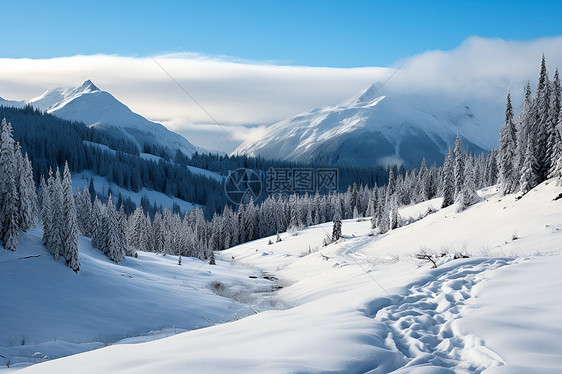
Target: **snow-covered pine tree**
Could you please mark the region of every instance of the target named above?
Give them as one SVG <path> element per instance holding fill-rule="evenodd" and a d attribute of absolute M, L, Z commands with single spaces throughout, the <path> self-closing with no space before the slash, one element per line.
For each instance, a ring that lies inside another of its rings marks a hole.
<path fill-rule="evenodd" d="M 455 158 L 453 151 L 449 148 L 446 158 L 442 167 L 442 191 L 443 199 L 441 207 L 444 208 L 449 206 L 453 204 L 455 200 L 455 181 L 454 176 Z"/>
<path fill-rule="evenodd" d="M 508 92 L 505 116 L 505 120 L 500 130 L 499 163 L 500 189 L 500 194 L 503 195 L 512 193 L 516 191 L 519 185 L 518 165 L 514 164 L 517 159 L 517 144 L 516 131 L 513 116 L 513 112 L 510 94 Z"/>
<path fill-rule="evenodd" d="M 549 171 L 549 160 L 547 156 L 547 145 L 549 133 L 550 95 L 550 86 L 544 54 L 541 63 L 541 69 L 536 94 L 536 111 L 534 121 L 530 132 L 534 134 L 534 149 L 536 164 L 536 171 L 538 179 L 538 184 L 546 179 Z"/>
<path fill-rule="evenodd" d="M 562 136 L 560 124 L 560 113 L 562 109 L 562 92 L 558 69 L 556 69 L 552 86 L 548 130 L 549 130 L 547 144 L 547 155 L 549 168 L 547 177 L 550 178 L 560 176 L 558 172 L 559 164 L 562 163 L 560 159 L 562 152 Z"/>
<path fill-rule="evenodd" d="M 62 181 L 61 185 L 62 189 L 62 202 L 61 211 L 62 215 L 60 218 L 61 224 L 61 234 L 63 246 L 62 254 L 66 260 L 67 263 L 73 271 L 78 272 L 80 266 L 78 249 L 79 235 L 79 229 L 77 219 L 77 215 L 72 188 L 72 183 L 68 162 L 66 162 L 64 167 Z"/>
<path fill-rule="evenodd" d="M 389 170 L 389 178 L 388 183 L 386 189 L 386 199 L 388 200 L 396 191 L 396 179 L 393 171 L 391 167 Z"/>
<path fill-rule="evenodd" d="M 156 253 L 164 253 L 164 239 L 165 231 L 163 219 L 162 215 L 158 211 L 154 217 L 152 224 L 152 251 Z"/>
<path fill-rule="evenodd" d="M 390 212 L 389 208 L 391 196 L 389 199 L 382 200 L 381 198 L 380 203 L 380 205 L 379 210 L 380 214 L 377 225 L 379 230 L 381 234 L 383 234 L 389 231 L 390 227 Z"/>
<path fill-rule="evenodd" d="M 521 192 L 526 193 L 539 184 L 539 177 L 537 171 L 537 162 L 533 139 L 534 137 L 532 131 L 528 135 L 527 144 L 524 161 L 521 166 L 521 170 L 520 185 Z"/>
<path fill-rule="evenodd" d="M 497 149 L 492 149 L 486 158 L 485 170 L 484 172 L 485 176 L 485 180 L 486 186 L 490 186 L 496 184 L 498 179 L 498 174 L 499 174 L 497 161 L 499 157 L 498 158 L 498 153 Z M 517 150 L 518 150 L 515 161 L 518 162 L 520 160 L 519 153 L 520 153 L 519 146 L 520 143 L 518 138 L 518 145 Z"/>
<path fill-rule="evenodd" d="M 51 222 L 52 218 L 52 204 L 49 190 L 44 178 L 41 178 L 40 186 L 41 198 L 41 220 L 43 224 L 43 234 L 42 241 L 44 245 L 48 248 L 50 248 L 51 242 L 51 234 L 50 230 L 52 226 Z M 49 174 L 52 174 L 52 170 L 49 170 Z"/>
<path fill-rule="evenodd" d="M 465 183 L 465 178 L 464 174 L 465 168 L 465 162 L 464 155 L 462 147 L 462 140 L 457 132 L 454 149 L 454 178 L 455 196 L 455 200 L 457 199 L 463 188 Z"/>
<path fill-rule="evenodd" d="M 131 251 L 142 250 L 148 250 L 147 245 L 147 233 L 149 229 L 149 224 L 147 221 L 148 219 L 145 215 L 142 207 L 137 207 L 133 213 L 128 220 L 128 240 Z"/>
<path fill-rule="evenodd" d="M 524 100 L 519 114 L 516 120 L 517 137 L 518 145 L 518 159 L 516 164 L 521 165 L 523 164 L 526 156 L 526 152 L 528 144 L 528 135 L 532 127 L 535 115 L 536 107 L 532 94 L 530 84 L 528 81 L 524 91 Z"/>
<path fill-rule="evenodd" d="M 256 223 L 254 218 L 255 214 L 255 208 L 253 198 L 246 206 L 244 210 L 243 225 L 242 233 L 244 238 L 244 242 L 246 241 L 250 241 L 254 239 L 255 229 L 255 223 Z M 294 206 L 292 208 L 295 216 L 295 220 L 297 220 L 298 215 L 296 210 Z"/>
<path fill-rule="evenodd" d="M 460 212 L 480 201 L 480 196 L 476 193 L 474 185 L 474 168 L 470 162 L 467 162 L 464 172 L 465 177 L 464 180 L 464 184 L 461 190 L 461 192 L 457 197 L 456 202 L 457 204 L 456 211 Z"/>
<path fill-rule="evenodd" d="M 430 183 L 429 176 L 429 172 L 426 165 L 425 156 L 422 161 L 418 175 L 418 181 L 417 185 L 419 189 L 419 195 L 420 201 L 424 201 L 428 200 L 429 196 Z"/>
<path fill-rule="evenodd" d="M 49 212 L 46 213 L 47 217 L 43 221 L 45 233 L 45 238 L 44 242 L 46 246 L 54 256 L 55 260 L 59 260 L 60 256 L 64 256 L 64 243 L 62 235 L 62 229 L 63 225 L 62 220 L 62 186 L 60 180 L 59 170 L 57 169 L 55 173 L 49 170 L 49 177 L 47 181 L 47 193 L 50 207 Z M 47 196 L 43 196 L 43 200 L 47 199 Z"/>
<path fill-rule="evenodd" d="M 556 127 L 557 136 L 557 140 L 553 154 L 554 163 L 552 172 L 551 177 L 556 177 L 560 178 L 559 183 L 562 183 L 562 108 L 561 110 L 561 114 L 559 114 L 557 128 Z"/>
<path fill-rule="evenodd" d="M 373 230 L 376 226 L 376 213 L 375 206 L 376 202 L 375 198 L 371 197 L 369 200 L 366 216 L 371 217 L 371 228 L 373 228 Z"/>
<path fill-rule="evenodd" d="M 95 225 L 95 221 L 93 213 L 93 209 L 92 198 L 88 188 L 84 187 L 80 195 L 80 199 L 77 199 L 77 210 L 82 233 L 85 236 L 92 237 Z"/>
<path fill-rule="evenodd" d="M 121 205 L 119 211 L 117 212 L 118 222 L 118 230 L 119 238 L 123 250 L 124 256 L 137 257 L 136 250 L 128 243 L 129 236 L 127 224 L 127 216 L 124 209 L 124 205 Z"/>
<path fill-rule="evenodd" d="M 171 243 L 172 239 L 171 230 L 171 226 L 172 216 L 171 211 L 168 206 L 164 209 L 163 220 L 163 231 L 162 235 L 163 247 L 163 254 L 169 254 L 173 253 L 171 250 Z"/>
<path fill-rule="evenodd" d="M 19 178 L 18 188 L 20 196 L 20 205 L 19 209 L 20 223 L 20 228 L 24 232 L 35 226 L 35 220 L 37 212 L 37 195 L 35 183 L 33 176 L 33 167 L 26 153 L 22 160 L 23 164 L 19 172 Z"/>
<path fill-rule="evenodd" d="M 118 213 L 113 202 L 113 198 L 109 194 L 104 222 L 105 246 L 106 254 L 109 259 L 117 263 L 124 260 L 125 254 L 124 247 L 125 245 L 124 240 L 121 234 Z"/>
<path fill-rule="evenodd" d="M 356 182 L 354 182 L 351 188 L 350 193 L 350 204 L 349 209 L 350 207 L 350 212 L 353 216 L 353 212 L 356 207 L 358 207 L 359 202 L 359 198 L 358 187 Z M 357 217 L 352 217 L 355 218 L 359 218 Z"/>
<path fill-rule="evenodd" d="M 341 205 L 337 202 L 335 209 L 334 217 L 333 218 L 332 241 L 334 242 L 340 239 L 342 235 L 342 218 Z"/>
<path fill-rule="evenodd" d="M 16 201 L 12 200 L 12 203 L 8 202 L 4 205 L 5 209 L 3 213 L 4 213 L 4 219 L 2 231 L 2 243 L 5 249 L 12 251 L 15 251 L 17 246 L 19 235 L 18 213 L 17 208 Z M 13 197 L 17 197 L 17 192 L 15 184 L 8 185 L 9 190 L 7 191 L 6 198 L 9 199 Z"/>
<path fill-rule="evenodd" d="M 399 228 L 401 225 L 401 218 L 398 211 L 398 207 L 397 198 L 396 194 L 391 197 L 391 198 L 389 202 L 389 208 L 388 206 L 389 214 L 389 230 L 393 230 Z"/>
<path fill-rule="evenodd" d="M 0 238 L 5 249 L 15 251 L 19 235 L 20 218 L 18 210 L 19 200 L 18 190 L 16 185 L 17 169 L 17 163 L 15 143 L 13 137 L 11 124 L 6 122 L 3 118 L 0 127 Z"/>
<path fill-rule="evenodd" d="M 312 210 L 313 206 L 312 202 L 310 202 L 306 204 L 307 208 L 306 218 L 305 223 L 306 227 L 312 226 L 313 224 L 314 223 Z M 358 211 L 357 210 L 357 207 L 356 207 L 354 212 Z"/>
<path fill-rule="evenodd" d="M 91 243 L 92 247 L 96 248 L 105 253 L 105 246 L 104 223 L 105 215 L 104 208 L 101 202 L 96 195 L 92 206 L 92 230 Z"/>

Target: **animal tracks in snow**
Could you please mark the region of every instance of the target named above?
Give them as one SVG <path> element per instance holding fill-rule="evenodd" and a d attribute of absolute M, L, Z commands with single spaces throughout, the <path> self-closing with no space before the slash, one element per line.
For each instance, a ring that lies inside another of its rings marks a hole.
<path fill-rule="evenodd" d="M 408 286 L 406 295 L 376 299 L 367 306 L 367 314 L 386 325 L 388 332 L 385 342 L 389 349 L 401 351 L 408 363 L 397 371 L 401 373 L 412 372 L 421 367 L 435 369 L 440 373 L 480 373 L 486 368 L 502 365 L 503 361 L 501 357 L 486 346 L 482 340 L 475 336 L 461 334 L 456 323 L 469 308 L 466 304 L 471 297 L 472 286 L 487 278 L 487 273 L 511 263 L 509 259 L 471 259 L 451 262 L 431 272 L 429 277 Z"/>

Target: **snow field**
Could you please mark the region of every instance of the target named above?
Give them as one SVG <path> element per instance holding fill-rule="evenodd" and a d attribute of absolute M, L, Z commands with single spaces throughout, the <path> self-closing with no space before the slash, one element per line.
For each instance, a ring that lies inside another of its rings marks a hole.
<path fill-rule="evenodd" d="M 0 329 L 0 365 L 35 362 L 43 361 L 44 355 L 52 359 L 102 347 L 125 338 L 144 336 L 135 340 L 145 341 L 244 317 L 264 309 L 272 308 L 261 294 L 272 289 L 274 282 L 263 278 L 260 270 L 246 267 L 234 267 L 220 259 L 215 267 L 194 258 L 182 258 L 182 266 L 177 265 L 177 256 L 163 256 L 139 251 L 138 258 L 127 257 L 123 263 L 115 264 L 99 251 L 91 247 L 89 238 L 80 237 L 79 252 L 82 267 L 78 275 L 69 269 L 62 260 L 58 263 L 41 243 L 42 229 L 36 228 L 22 235 L 16 253 L 0 249 L 0 281 L 3 286 L 4 295 L 0 302 L 1 318 Z M 37 352 L 41 352 L 40 359 L 31 357 Z M 216 292 L 217 284 L 221 290 L 220 295 Z"/>
<path fill-rule="evenodd" d="M 274 294 L 266 293 L 267 303 L 289 309 L 269 310 L 237 320 L 141 344 L 120 344 L 28 367 L 23 373 L 72 373 L 78 366 L 83 373 L 113 372 L 118 373 L 190 372 L 255 373 L 337 372 L 356 373 L 475 373 L 483 372 L 554 373 L 562 371 L 560 328 L 562 282 L 558 273 L 562 264 L 561 247 L 562 199 L 553 201 L 562 191 L 553 181 L 547 181 L 519 200 L 513 194 L 499 199 L 492 187 L 479 192 L 483 200 L 462 213 L 456 213 L 453 207 L 443 209 L 409 225 L 382 235 L 372 235 L 369 221 L 343 221 L 343 238 L 338 242 L 322 248 L 323 237 L 331 232 L 331 224 L 323 224 L 292 233 L 283 233 L 281 242 L 268 245 L 275 237 L 261 239 L 240 245 L 216 255 L 221 264 L 229 263 L 228 270 L 253 268 L 277 278 L 276 285 L 283 286 Z M 416 260 L 413 255 L 423 248 L 436 255 L 437 269 L 431 269 L 429 263 Z M 417 217 L 428 209 L 428 203 L 401 209 L 402 216 Z M 453 260 L 452 254 L 459 251 L 471 254 L 472 258 Z M 436 209 L 441 205 L 435 201 L 429 203 Z"/>

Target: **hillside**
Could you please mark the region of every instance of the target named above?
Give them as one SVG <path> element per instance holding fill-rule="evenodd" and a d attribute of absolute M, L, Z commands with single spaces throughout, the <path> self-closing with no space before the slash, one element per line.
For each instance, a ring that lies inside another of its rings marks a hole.
<path fill-rule="evenodd" d="M 101 90 L 88 79 L 81 86 L 66 88 L 55 88 L 49 89 L 40 96 L 24 101 L 17 102 L 0 99 L 0 105 L 20 107 L 30 105 L 35 108 L 63 119 L 83 122 L 88 125 L 117 131 L 136 144 L 141 152 L 152 147 L 156 147 L 166 150 L 172 157 L 177 150 L 190 157 L 196 151 L 195 147 L 185 138 L 169 130 L 161 124 L 152 122 L 132 111 L 108 92 Z"/>
<path fill-rule="evenodd" d="M 262 278 L 260 270 L 249 267 L 234 267 L 220 259 L 215 267 L 195 258 L 183 258 L 179 267 L 177 256 L 162 256 L 151 253 L 140 252 L 138 258 L 128 257 L 123 263 L 115 264 L 100 251 L 91 247 L 89 238 L 80 237 L 79 249 L 81 269 L 78 275 L 68 269 L 63 260 L 58 263 L 41 243 L 42 229 L 36 228 L 23 235 L 16 253 L 0 249 L 0 281 L 5 287 L 5 296 L 0 302 L 3 317 L 0 327 L 0 361 L 5 368 L 8 361 L 16 367 L 18 362 L 31 363 L 42 362 L 45 355 L 52 359 L 100 348 L 126 338 L 142 337 L 134 341 L 150 340 L 243 317 L 259 310 L 271 308 L 266 299 L 255 296 L 272 288 L 272 282 Z M 213 285 L 219 282 L 236 297 L 230 298 L 219 296 Z M 37 352 L 41 352 L 39 359 L 31 358 Z M 248 278 L 255 275 L 256 279 Z"/>
<path fill-rule="evenodd" d="M 144 344 L 118 344 L 86 353 L 28 367 L 23 373 L 71 373 L 78 368 L 84 373 L 125 372 L 147 373 L 192 371 L 234 373 L 257 372 L 458 373 L 474 372 L 499 373 L 556 373 L 562 369 L 559 321 L 562 305 L 556 296 L 562 292 L 558 272 L 562 262 L 560 243 L 562 230 L 562 189 L 553 179 L 543 183 L 518 200 L 516 194 L 499 198 L 494 187 L 478 191 L 483 200 L 460 214 L 451 206 L 384 235 L 372 235 L 369 221 L 344 220 L 342 240 L 325 247 L 321 246 L 324 237 L 332 228 L 330 222 L 293 233 L 281 234 L 283 241 L 268 245 L 269 237 L 234 247 L 219 254 L 220 263 L 212 272 L 228 274 L 237 269 L 257 268 L 279 279 L 275 282 L 282 287 L 268 302 L 292 307 L 284 310 L 268 310 L 241 320 L 185 333 Z M 439 209 L 440 198 L 400 209 L 401 216 L 416 218 L 430 207 Z M 159 273 L 161 260 L 177 267 L 172 259 L 142 254 L 138 261 L 159 258 L 143 269 Z M 119 269 L 118 273 L 134 275 L 138 260 L 127 260 L 125 266 L 99 263 L 104 268 Z M 10 300 L 21 301 L 15 279 L 9 278 L 12 285 L 0 304 Z M 415 254 L 424 251 L 435 256 L 438 268 L 432 270 L 429 262 L 415 259 Z M 1 271 L 2 276 L 34 279 L 17 269 Z M 92 263 L 86 259 L 83 263 L 84 272 L 77 276 L 60 266 L 76 279 L 83 279 Z M 42 307 L 48 310 L 53 307 L 47 299 Z M 454 259 L 455 253 L 461 253 L 469 258 Z M 152 292 L 153 285 L 145 284 L 145 292 Z M 157 285 L 163 286 L 168 282 L 160 277 Z M 26 289 L 34 290 L 35 285 L 25 285 Z M 133 285 L 138 280 L 124 278 Z M 241 280 L 249 272 L 240 272 Z"/>
<path fill-rule="evenodd" d="M 268 127 L 264 136 L 258 140 L 246 142 L 236 149 L 233 153 L 306 162 L 322 162 L 340 165 L 366 166 L 395 164 L 403 165 L 407 168 L 418 167 L 424 156 L 429 164 L 442 163 L 448 147 L 452 146 L 457 133 L 461 135 L 466 146 L 473 152 L 478 153 L 493 146 L 490 140 L 495 139 L 500 122 L 494 123 L 494 111 L 478 103 L 450 103 L 450 99 L 437 96 L 431 97 L 420 97 L 413 95 L 399 95 L 381 96 L 379 83 L 371 86 L 349 99 L 341 103 L 312 110 L 278 122 Z"/>

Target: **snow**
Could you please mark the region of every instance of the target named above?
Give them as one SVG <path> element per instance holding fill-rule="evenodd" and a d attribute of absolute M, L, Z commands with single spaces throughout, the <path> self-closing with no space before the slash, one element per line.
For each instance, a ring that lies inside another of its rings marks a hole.
<path fill-rule="evenodd" d="M 226 177 L 221 174 L 220 173 L 204 169 L 192 166 L 186 166 L 192 173 L 202 175 L 212 179 L 214 179 L 218 181 L 221 181 L 226 178 Z"/>
<path fill-rule="evenodd" d="M 186 167 L 191 173 L 202 175 L 207 177 L 218 181 L 222 181 L 225 177 L 219 173 L 205 169 L 187 165 Z M 153 161 L 158 163 L 162 158 L 158 156 L 146 153 L 140 153 L 140 156 L 145 159 Z"/>
<path fill-rule="evenodd" d="M 140 146 L 145 143 L 156 144 L 168 149 L 174 154 L 177 149 L 190 157 L 196 149 L 187 139 L 169 130 L 161 124 L 150 121 L 138 114 L 133 112 L 126 106 L 109 93 L 98 88 L 88 79 L 81 86 L 68 88 L 56 88 L 50 89 L 38 97 L 22 102 L 14 102 L 4 101 L 0 104 L 20 107 L 29 104 L 38 109 L 64 119 L 83 122 L 88 125 L 119 131 L 132 141 Z"/>
<path fill-rule="evenodd" d="M 111 154 L 116 154 L 116 151 L 113 149 L 103 144 L 101 144 L 84 140 L 83 139 L 83 143 L 92 147 L 95 147 L 103 151 L 106 151 Z"/>
<path fill-rule="evenodd" d="M 453 103 L 450 98 L 429 95 L 425 96 L 392 94 L 384 96 L 379 92 L 380 84 L 376 83 L 353 97 L 339 104 L 314 109 L 270 125 L 266 130 L 265 136 L 256 140 L 246 141 L 232 153 L 300 161 L 321 160 L 327 162 L 336 162 L 362 166 L 366 167 L 392 160 L 397 163 L 418 167 L 424 154 L 430 165 L 434 162 L 441 163 L 448 147 L 452 145 L 458 130 L 466 144 L 478 149 L 488 149 L 495 145 L 489 139 L 496 139 L 501 119 L 496 117 L 490 109 L 491 103 Z"/>
<path fill-rule="evenodd" d="M 281 242 L 268 245 L 275 237 L 261 239 L 240 245 L 217 254 L 217 258 L 227 270 L 248 269 L 277 277 L 275 284 L 282 287 L 275 294 L 267 293 L 267 304 L 278 307 L 241 319 L 140 344 L 134 339 L 95 350 L 27 367 L 21 373 L 56 373 L 73 372 L 79 367 L 81 373 L 219 372 L 224 373 L 266 372 L 271 373 L 317 372 L 382 373 L 472 373 L 487 372 L 553 373 L 562 371 L 560 328 L 562 282 L 558 274 L 562 261 L 560 251 L 562 220 L 562 199 L 554 200 L 562 191 L 552 180 L 542 184 L 519 200 L 514 195 L 498 198 L 493 187 L 478 192 L 483 200 L 460 214 L 451 206 L 384 235 L 372 234 L 369 220 L 347 220 L 343 222 L 343 238 L 338 242 L 322 248 L 323 238 L 331 232 L 331 224 L 327 223 L 292 233 L 283 233 Z M 412 256 L 424 246 L 438 253 L 436 269 Z M 403 208 L 400 214 L 417 217 L 431 206 L 438 208 L 441 201 L 437 200 Z M 143 292 L 159 292 L 150 288 L 165 285 L 163 281 L 144 285 Z M 458 250 L 473 254 L 471 258 L 452 259 Z M 207 310 L 195 301 L 189 305 L 198 310 Z M 142 255 L 164 261 L 160 256 Z M 11 294 L 1 302 L 17 296 Z"/>
<path fill-rule="evenodd" d="M 180 199 L 176 197 L 169 196 L 163 193 L 143 188 L 138 192 L 131 191 L 120 187 L 114 183 L 109 181 L 105 178 L 95 174 L 91 171 L 84 171 L 79 173 L 75 173 L 72 178 L 73 184 L 73 189 L 75 193 L 78 188 L 82 190 L 86 187 L 89 187 L 90 179 L 93 179 L 94 187 L 97 192 L 107 197 L 108 189 L 110 188 L 115 199 L 121 194 L 124 199 L 129 198 L 138 206 L 140 206 L 140 200 L 146 195 L 152 206 L 155 202 L 158 206 L 168 207 L 172 208 L 174 204 L 177 204 L 182 212 L 190 211 L 195 208 L 194 204 Z"/>
<path fill-rule="evenodd" d="M 552 201 L 562 191 L 553 179 L 536 187 L 532 193 L 527 194 L 518 201 L 516 193 L 501 198 L 496 196 L 497 187 L 492 187 L 479 191 L 479 195 L 487 202 L 478 204 L 459 214 L 455 213 L 456 206 L 451 206 L 429 216 L 421 222 L 403 227 L 393 233 L 380 237 L 373 245 L 368 245 L 363 249 L 364 253 L 373 256 L 383 256 L 388 253 L 401 254 L 412 254 L 423 248 L 435 251 L 467 252 L 475 256 L 522 256 L 561 251 L 562 234 L 561 227 L 562 200 Z"/>
<path fill-rule="evenodd" d="M 505 365 L 486 371 L 492 373 L 560 373 L 562 365 L 562 279 L 559 272 L 562 267 L 562 256 L 556 255 L 521 261 L 515 265 L 503 268 L 491 274 L 490 279 L 477 285 L 474 290 L 473 301 L 468 306 L 466 317 L 460 320 L 457 327 L 461 333 L 469 331 L 483 339 L 488 345 L 493 346 Z"/>
<path fill-rule="evenodd" d="M 163 160 L 161 157 L 147 153 L 140 153 L 140 157 L 146 160 L 148 160 L 153 161 L 157 163 L 161 160 Z"/>
<path fill-rule="evenodd" d="M 111 263 L 103 253 L 90 247 L 90 239 L 81 237 L 79 246 L 81 267 L 78 276 L 61 261 L 57 263 L 41 243 L 42 230 L 34 229 L 22 236 L 16 253 L 0 249 L 0 282 L 5 286 L 0 304 L 2 319 L 0 326 L 0 355 L 11 358 L 11 364 L 44 361 L 30 358 L 36 351 L 52 359 L 102 347 L 128 337 L 140 336 L 124 342 L 153 340 L 155 336 L 172 335 L 177 332 L 200 328 L 254 313 L 254 309 L 272 309 L 260 295 L 261 305 L 254 293 L 262 293 L 272 288 L 272 282 L 261 277 L 260 270 L 247 267 L 233 267 L 227 262 L 218 260 L 216 267 L 198 259 L 184 258 L 180 267 L 176 256 L 161 256 L 151 253 L 139 252 L 139 258 L 128 258 L 120 264 Z M 220 296 L 213 289 L 213 282 L 219 282 L 224 288 L 220 293 L 231 297 Z"/>

